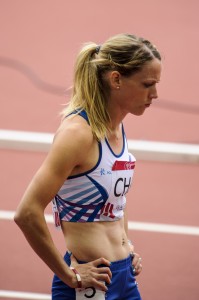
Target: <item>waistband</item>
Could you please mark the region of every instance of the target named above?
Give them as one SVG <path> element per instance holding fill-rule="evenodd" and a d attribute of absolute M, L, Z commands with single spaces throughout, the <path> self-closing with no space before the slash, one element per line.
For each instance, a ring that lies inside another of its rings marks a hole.
<path fill-rule="evenodd" d="M 128 268 L 130 266 L 132 266 L 132 257 L 130 254 L 127 258 L 120 260 L 111 262 L 110 269 L 111 271 L 115 271 Z M 68 251 L 67 251 L 64 257 L 65 262 L 70 266 L 71 262 L 70 257 L 72 253 Z M 83 264 L 88 262 L 77 260 L 79 264 Z M 97 267 L 101 267 L 106 265 L 100 265 Z"/>

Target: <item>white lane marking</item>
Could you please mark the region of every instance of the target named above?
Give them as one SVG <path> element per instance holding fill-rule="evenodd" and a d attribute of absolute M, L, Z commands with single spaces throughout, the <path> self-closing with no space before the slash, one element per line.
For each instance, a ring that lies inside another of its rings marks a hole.
<path fill-rule="evenodd" d="M 129 151 L 135 155 L 137 159 L 141 160 L 158 161 L 166 161 L 184 163 L 199 163 L 199 145 L 195 144 L 175 143 L 153 141 L 135 140 L 128 140 Z M 0 129 L 0 148 L 5 149 L 21 150 L 30 151 L 40 151 L 45 152 L 49 151 L 50 146 L 52 143 L 54 134 L 50 133 L 34 132 Z"/>
<path fill-rule="evenodd" d="M 34 293 L 26 292 L 10 291 L 4 290 L 0 290 L 0 298 L 20 299 L 25 299 L 30 300 L 28 299 L 37 300 L 50 300 L 51 298 L 51 296 L 47 294 Z"/>
<path fill-rule="evenodd" d="M 165 224 L 146 222 L 137 222 L 129 221 L 128 224 L 129 230 L 137 231 L 156 232 L 166 233 L 173 234 L 179 234 L 188 235 L 199 236 L 199 227 L 195 226 L 173 225 L 175 224 Z M 13 220 L 15 212 L 13 211 L 6 211 L 0 210 L 0 220 Z M 51 224 L 54 223 L 53 218 L 53 216 L 49 214 L 45 214 L 45 218 L 47 222 Z"/>
<path fill-rule="evenodd" d="M 188 226 L 169 224 L 152 223 L 146 222 L 133 222 L 129 221 L 128 223 L 128 227 L 130 230 L 139 231 L 156 232 L 173 234 L 177 234 L 190 235 L 199 236 L 199 227 L 193 226 Z"/>

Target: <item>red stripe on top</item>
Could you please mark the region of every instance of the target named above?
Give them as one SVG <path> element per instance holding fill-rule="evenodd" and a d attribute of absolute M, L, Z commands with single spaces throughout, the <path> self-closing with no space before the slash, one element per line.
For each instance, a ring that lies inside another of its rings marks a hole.
<path fill-rule="evenodd" d="M 112 168 L 113 171 L 118 170 L 131 170 L 135 168 L 135 162 L 125 161 L 115 161 L 115 162 Z"/>

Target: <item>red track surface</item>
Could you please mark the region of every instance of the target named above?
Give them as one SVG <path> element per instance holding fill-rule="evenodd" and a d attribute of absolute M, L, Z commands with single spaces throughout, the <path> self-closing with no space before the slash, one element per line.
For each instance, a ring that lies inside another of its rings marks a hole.
<path fill-rule="evenodd" d="M 163 74 L 159 89 L 159 100 L 140 118 L 130 116 L 125 120 L 127 138 L 137 139 L 198 143 L 199 120 L 195 110 L 190 113 L 180 111 L 182 104 L 191 105 L 198 105 L 198 64 L 197 59 L 199 51 L 198 19 L 199 1 L 171 1 L 145 0 L 138 3 L 132 0 L 116 1 L 65 1 L 52 1 L 42 0 L 38 2 L 21 0 L 9 1 L 2 0 L 0 12 L 0 34 L 1 38 L 0 57 L 0 80 L 1 100 L 0 121 L 2 129 L 10 129 L 31 131 L 54 132 L 59 124 L 59 112 L 63 103 L 68 100 L 61 94 L 71 84 L 74 59 L 82 43 L 90 40 L 100 43 L 111 35 L 122 32 L 129 32 L 147 37 L 153 41 L 163 54 Z M 175 164 L 137 161 L 134 187 L 128 195 L 130 221 L 136 221 L 199 226 L 198 209 L 198 189 L 199 167 L 195 165 Z M 138 280 L 144 300 L 199 300 L 198 280 L 199 276 L 199 240 L 197 236 L 131 231 L 130 234 L 136 246 L 137 251 L 142 254 L 144 269 Z M 0 221 L 1 243 L 0 254 L 0 290 L 11 290 L 50 293 L 51 273 L 32 251 L 14 222 L 10 221 Z M 0 210 L 15 210 L 28 183 L 44 158 L 45 154 L 29 152 L 0 150 L 1 179 L 1 195 Z M 28 73 L 27 67 L 36 73 L 36 76 L 50 84 L 60 86 L 54 93 L 44 89 L 41 81 L 36 83 L 33 74 Z M 51 232 L 60 251 L 64 253 L 64 242 L 61 234 L 50 225 Z M 161 98 L 178 104 L 178 110 L 163 108 Z"/>

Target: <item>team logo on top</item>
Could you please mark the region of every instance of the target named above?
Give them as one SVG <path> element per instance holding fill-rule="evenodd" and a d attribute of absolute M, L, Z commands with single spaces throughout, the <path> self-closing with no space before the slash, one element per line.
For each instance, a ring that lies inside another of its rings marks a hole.
<path fill-rule="evenodd" d="M 112 168 L 113 171 L 120 170 L 131 170 L 135 168 L 135 162 L 127 161 L 115 161 L 115 162 Z"/>
<path fill-rule="evenodd" d="M 101 210 L 101 214 L 103 214 L 103 215 L 113 219 L 115 218 L 115 216 L 113 212 L 114 205 L 109 202 L 107 203 L 103 206 Z"/>

